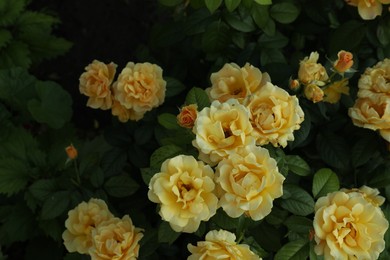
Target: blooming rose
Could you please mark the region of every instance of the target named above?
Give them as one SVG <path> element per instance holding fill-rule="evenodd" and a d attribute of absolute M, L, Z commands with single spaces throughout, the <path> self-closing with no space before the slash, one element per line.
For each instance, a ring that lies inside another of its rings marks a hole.
<path fill-rule="evenodd" d="M 346 72 L 348 70 L 352 67 L 353 63 L 353 57 L 352 53 L 343 50 L 338 52 L 338 59 L 334 62 L 333 67 L 337 72 L 342 73 Z"/>
<path fill-rule="evenodd" d="M 221 103 L 217 100 L 213 102 L 210 107 L 206 107 L 201 111 L 199 112 L 193 128 L 193 131 L 197 138 L 193 142 L 193 144 L 199 151 L 201 159 L 212 165 L 216 164 L 221 160 L 230 154 L 236 152 L 237 148 L 254 142 L 254 138 L 250 136 L 253 129 L 249 120 L 249 112 L 247 108 L 239 103 L 236 99 L 231 99 L 224 103 Z"/>
<path fill-rule="evenodd" d="M 253 131 L 252 135 L 256 138 L 256 143 L 259 145 L 263 145 L 271 143 L 275 146 L 281 145 L 283 147 L 287 146 L 287 141 L 295 140 L 294 139 L 293 131 L 299 129 L 304 119 L 304 114 L 299 104 L 298 98 L 295 96 L 291 96 L 284 90 L 270 83 L 266 83 L 262 88 L 262 90 L 253 95 L 249 100 L 247 106 L 250 112 L 250 121 L 253 127 Z"/>
<path fill-rule="evenodd" d="M 97 109 L 98 108 L 105 110 L 111 108 L 112 103 L 111 94 L 111 85 L 116 72 L 117 65 L 112 62 L 110 64 L 106 64 L 97 60 L 95 60 L 85 68 L 86 72 L 82 73 L 79 80 L 79 89 L 80 93 L 85 95 L 89 97 L 87 102 L 87 106 Z"/>
<path fill-rule="evenodd" d="M 317 255 L 324 255 L 324 259 L 377 259 L 380 253 L 385 247 L 384 234 L 388 227 L 388 222 L 380 208 L 367 201 L 361 192 L 347 192 L 339 191 L 327 194 L 329 195 L 319 198 L 315 205 L 314 228 L 316 245 L 314 249 Z"/>
<path fill-rule="evenodd" d="M 371 20 L 378 16 L 382 14 L 382 4 L 390 4 L 390 0 L 344 0 L 350 5 L 359 7 L 358 8 L 358 12 L 362 19 L 367 20 Z"/>
<path fill-rule="evenodd" d="M 379 130 L 380 134 L 386 141 L 390 142 L 390 96 L 384 95 L 371 95 L 373 96 L 362 98 L 358 98 L 355 103 L 353 107 L 349 108 L 349 115 L 356 126 L 366 128 L 373 130 Z"/>
<path fill-rule="evenodd" d="M 180 112 L 177 116 L 177 120 L 179 125 L 186 128 L 192 129 L 192 128 L 197 117 L 197 113 L 198 113 L 196 104 L 190 104 L 190 105 L 182 107 L 180 110 Z"/>
<path fill-rule="evenodd" d="M 145 113 L 162 104 L 165 98 L 166 82 L 162 77 L 162 70 L 158 65 L 147 63 L 137 63 L 129 62 L 119 75 L 117 82 L 113 85 L 115 98 L 119 103 L 127 109 L 130 109 L 133 116 L 130 119 L 138 120 L 142 118 Z"/>
<path fill-rule="evenodd" d="M 384 197 L 380 196 L 379 195 L 379 190 L 375 188 L 373 188 L 363 185 L 363 186 L 359 188 L 346 189 L 342 189 L 340 190 L 347 193 L 352 192 L 359 192 L 367 201 L 371 203 L 375 206 L 380 206 L 384 203 L 385 199 Z"/>
<path fill-rule="evenodd" d="M 117 218 L 113 218 L 102 223 L 92 230 L 92 238 L 93 246 L 88 250 L 92 260 L 103 260 L 107 259 L 116 260 L 133 260 L 137 259 L 140 247 L 139 242 L 143 236 L 142 229 L 134 227 L 132 221 L 128 215 L 126 215 L 121 219 Z"/>
<path fill-rule="evenodd" d="M 298 72 L 298 76 L 299 80 L 305 84 L 307 84 L 311 83 L 319 85 L 323 84 L 324 81 L 328 80 L 328 76 L 326 70 L 321 64 L 317 63 L 317 62 L 319 58 L 319 54 L 316 52 L 312 52 L 309 57 L 305 57 L 300 63 L 300 66 Z"/>
<path fill-rule="evenodd" d="M 253 253 L 250 249 L 248 245 L 235 243 L 236 237 L 233 233 L 223 230 L 212 230 L 207 233 L 204 241 L 197 242 L 196 246 L 189 243 L 187 247 L 191 254 L 186 260 L 197 260 L 202 259 L 206 260 L 221 259 L 244 260 L 261 260 L 261 258 Z"/>
<path fill-rule="evenodd" d="M 110 212 L 106 204 L 103 200 L 91 198 L 88 202 L 84 202 L 80 203 L 77 207 L 69 211 L 67 220 L 65 222 L 65 226 L 67 229 L 63 232 L 62 237 L 64 241 L 65 246 L 69 252 L 78 252 L 82 254 L 87 254 L 89 249 L 92 245 L 92 239 L 91 234 L 92 230 L 102 222 L 110 219 L 114 216 Z"/>
<path fill-rule="evenodd" d="M 335 82 L 326 87 L 323 91 L 324 95 L 323 101 L 330 103 L 337 103 L 340 99 L 342 94 L 349 95 L 348 79 L 346 78 L 343 79 Z"/>
<path fill-rule="evenodd" d="M 226 63 L 220 71 L 211 74 L 210 81 L 211 79 L 212 86 L 206 90 L 211 100 L 219 100 L 220 102 L 224 102 L 231 98 L 235 98 L 241 102 L 249 95 L 259 90 L 265 83 L 270 81 L 270 77 L 267 73 L 263 73 L 257 68 L 247 63 L 241 69 L 236 63 Z"/>
<path fill-rule="evenodd" d="M 124 123 L 128 121 L 129 120 L 138 120 L 144 117 L 144 113 L 138 113 L 135 111 L 131 109 L 128 109 L 124 106 L 120 104 L 117 100 L 113 99 L 113 102 L 111 110 L 112 114 L 112 115 L 117 116 L 119 121 Z"/>
<path fill-rule="evenodd" d="M 211 167 L 207 165 L 191 156 L 180 155 L 163 162 L 160 172 L 154 175 L 150 181 L 149 186 L 148 198 L 153 202 L 161 204 L 159 213 L 163 220 L 169 222 L 172 229 L 178 232 L 184 232 L 191 233 L 197 230 L 201 221 L 206 221 L 216 213 L 218 200 L 214 193 L 215 185 L 213 181 L 214 173 Z"/>
<path fill-rule="evenodd" d="M 385 94 L 390 96 L 390 59 L 387 58 L 382 61 L 378 62 L 376 65 L 371 68 L 367 68 L 364 73 L 359 80 L 358 85 L 359 89 L 358 93 L 358 97 L 366 97 L 371 96 L 377 94 L 381 95 Z"/>
<path fill-rule="evenodd" d="M 285 178 L 279 173 L 276 161 L 270 157 L 268 150 L 264 148 L 252 145 L 239 149 L 236 153 L 229 155 L 229 157 L 223 160 L 217 165 L 215 178 L 219 189 L 220 200 L 219 204 L 230 217 L 236 218 L 240 216 L 244 213 L 256 221 L 262 219 L 270 213 L 273 206 L 273 200 L 283 195 L 283 189 L 282 185 Z"/>

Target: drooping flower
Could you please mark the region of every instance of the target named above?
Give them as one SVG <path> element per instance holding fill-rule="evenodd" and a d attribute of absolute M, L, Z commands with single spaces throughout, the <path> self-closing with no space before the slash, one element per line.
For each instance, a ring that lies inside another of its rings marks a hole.
<path fill-rule="evenodd" d="M 163 220 L 167 221 L 175 232 L 182 232 L 191 233 L 196 231 L 202 221 L 206 221 L 216 213 L 218 200 L 215 194 L 214 173 L 211 167 L 207 165 L 191 156 L 179 155 L 163 162 L 160 172 L 154 175 L 150 181 L 149 186 L 148 198 L 153 202 L 161 204 L 159 213 Z"/>
<path fill-rule="evenodd" d="M 220 199 L 219 204 L 230 217 L 236 218 L 244 214 L 256 221 L 261 220 L 270 213 L 273 206 L 273 200 L 282 196 L 283 192 L 282 184 L 285 178 L 279 172 L 275 159 L 271 158 L 267 149 L 253 145 L 242 148 L 219 163 L 216 169 L 215 179 L 219 189 L 219 195 Z"/>
<path fill-rule="evenodd" d="M 134 226 L 129 216 L 125 215 L 122 219 L 116 218 L 112 218 L 99 224 L 96 228 L 92 230 L 92 240 L 93 244 L 89 251 L 92 260 L 104 260 L 108 259 L 115 260 L 137 260 L 140 246 L 139 243 L 143 236 L 142 232 L 143 230 Z"/>
<path fill-rule="evenodd" d="M 253 128 L 249 120 L 249 110 L 243 105 L 239 104 L 236 99 L 231 99 L 221 104 L 218 100 L 212 102 L 211 107 L 206 107 L 199 112 L 193 128 L 193 132 L 197 138 L 193 141 L 193 145 L 199 150 L 199 158 L 213 166 L 230 154 L 236 152 L 237 148 L 247 145 L 255 141 L 253 137 L 251 136 Z"/>
<path fill-rule="evenodd" d="M 360 15 L 362 19 L 366 20 L 370 20 L 375 19 L 376 16 L 380 16 L 382 13 L 382 4 L 390 4 L 390 0 L 345 0 L 348 4 L 353 6 L 357 6 L 359 15 Z"/>
<path fill-rule="evenodd" d="M 304 119 L 304 114 L 302 109 L 296 96 L 292 96 L 286 91 L 268 82 L 262 88 L 262 90 L 251 96 L 248 100 L 247 107 L 250 112 L 250 119 L 253 129 L 252 135 L 256 138 L 256 143 L 259 145 L 264 145 L 270 143 L 275 146 L 279 146 L 286 147 L 288 141 L 294 140 L 293 132 L 299 128 Z"/>
<path fill-rule="evenodd" d="M 117 65 L 112 62 L 108 64 L 106 64 L 97 60 L 95 60 L 85 68 L 86 71 L 80 76 L 79 83 L 79 89 L 80 93 L 85 95 L 89 97 L 87 102 L 87 106 L 97 109 L 98 108 L 105 110 L 110 109 L 112 104 L 111 89 L 111 85 L 113 81 L 115 74 Z"/>
<path fill-rule="evenodd" d="M 330 193 L 326 196 L 318 199 L 315 205 L 315 215 L 313 224 L 315 233 L 315 240 L 317 244 L 314 249 L 317 255 L 324 255 L 324 259 L 377 259 L 380 253 L 384 250 L 385 246 L 384 236 L 389 224 L 380 208 L 366 199 L 361 192 L 346 192 L 339 191 Z"/>
<path fill-rule="evenodd" d="M 223 230 L 212 230 L 207 233 L 204 241 L 199 241 L 196 246 L 188 244 L 187 248 L 191 254 L 186 260 L 197 260 L 201 259 L 208 260 L 228 259 L 237 260 L 260 260 L 262 259 L 251 251 L 248 245 L 243 244 L 239 244 L 235 243 L 236 237 L 233 233 Z"/>
<path fill-rule="evenodd" d="M 111 219 L 113 216 L 110 212 L 106 204 L 103 200 L 91 198 L 88 202 L 84 202 L 80 203 L 77 207 L 73 209 L 68 212 L 68 217 L 65 223 L 66 230 L 63 232 L 62 237 L 64 241 L 64 245 L 69 252 L 77 252 L 83 254 L 87 254 L 92 245 L 92 230 L 97 226 L 104 221 Z"/>
<path fill-rule="evenodd" d="M 145 113 L 162 104 L 165 98 L 166 82 L 162 76 L 162 70 L 158 65 L 149 63 L 137 63 L 129 62 L 119 75 L 117 80 L 113 86 L 115 99 L 123 106 L 127 109 L 131 110 L 131 115 L 130 119 L 135 120 L 141 119 Z"/>

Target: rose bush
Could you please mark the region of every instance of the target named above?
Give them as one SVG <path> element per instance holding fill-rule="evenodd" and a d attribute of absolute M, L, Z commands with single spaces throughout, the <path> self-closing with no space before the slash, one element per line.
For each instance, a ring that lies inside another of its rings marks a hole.
<path fill-rule="evenodd" d="M 61 12 L 72 12 L 57 29 L 72 38 L 80 32 L 89 43 L 82 47 L 77 40 L 69 56 L 39 63 L 58 51 L 65 42 L 47 33 L 58 20 L 46 14 L 45 1 L 6 0 L 0 7 L 0 181 L 0 259 L 84 260 L 89 259 L 276 259 L 390 259 L 390 238 L 388 227 L 390 212 L 390 105 L 390 13 L 388 1 L 302 0 L 160 0 L 96 2 L 92 13 L 88 3 L 50 2 L 50 7 L 58 7 Z M 92 38 L 85 21 L 92 23 L 97 38 Z M 136 23 L 129 11 L 143 17 Z M 68 32 L 62 31 L 69 28 L 69 20 L 76 26 Z M 45 12 L 36 11 L 42 6 Z"/>

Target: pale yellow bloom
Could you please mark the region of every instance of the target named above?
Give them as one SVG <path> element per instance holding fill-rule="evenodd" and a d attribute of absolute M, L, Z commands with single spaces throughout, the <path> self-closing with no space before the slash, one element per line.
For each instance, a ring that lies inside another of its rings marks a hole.
<path fill-rule="evenodd" d="M 135 111 L 131 109 L 128 109 L 124 106 L 120 104 L 117 100 L 113 99 L 113 102 L 111 110 L 112 115 L 117 116 L 119 121 L 124 123 L 128 121 L 129 120 L 135 120 L 135 121 L 139 120 L 143 118 L 144 114 L 143 112 L 138 113 Z"/>
<path fill-rule="evenodd" d="M 323 91 L 324 95 L 323 100 L 324 102 L 333 103 L 337 103 L 340 99 L 342 94 L 349 95 L 348 79 L 346 78 L 343 79 L 335 82 L 326 87 Z"/>
<path fill-rule="evenodd" d="M 207 233 L 204 241 L 197 242 L 197 245 L 188 244 L 187 248 L 191 254 L 186 260 L 197 260 L 201 259 L 206 260 L 216 260 L 220 259 L 241 260 L 260 260 L 262 259 L 251 251 L 248 245 L 243 244 L 239 244 L 235 243 L 236 237 L 233 233 L 223 230 L 212 230 Z"/>
<path fill-rule="evenodd" d="M 108 64 L 106 64 L 97 60 L 95 60 L 85 68 L 85 72 L 81 74 L 79 81 L 79 89 L 80 93 L 85 95 L 89 97 L 87 102 L 87 106 L 97 109 L 98 108 L 105 110 L 110 109 L 112 104 L 111 91 L 111 85 L 113 81 L 115 74 L 117 65 L 112 62 Z"/>
<path fill-rule="evenodd" d="M 131 109 L 134 120 L 138 120 L 142 118 L 145 113 L 162 104 L 165 98 L 166 82 L 162 76 L 162 69 L 155 64 L 145 63 L 137 63 L 129 62 L 119 75 L 117 82 L 113 85 L 115 98 L 119 103 L 127 109 Z"/>
<path fill-rule="evenodd" d="M 380 16 L 382 13 L 382 4 L 390 4 L 390 0 L 345 0 L 348 4 L 353 6 L 357 6 L 359 15 L 360 15 L 362 19 L 366 20 L 370 20 L 375 19 L 376 16 Z"/>
<path fill-rule="evenodd" d="M 317 62 L 319 58 L 319 54 L 316 52 L 312 52 L 309 57 L 305 57 L 300 63 L 300 66 L 298 72 L 298 78 L 302 83 L 306 84 L 310 84 L 310 83 L 318 85 L 322 85 L 327 79 L 328 81 L 328 75 L 325 68 L 321 64 Z"/>
<path fill-rule="evenodd" d="M 366 128 L 373 130 L 378 130 L 381 135 L 386 141 L 390 142 L 390 95 L 371 95 L 373 96 L 362 98 L 358 98 L 355 102 L 354 106 L 348 109 L 349 115 L 352 119 L 352 121 L 356 126 Z"/>
<path fill-rule="evenodd" d="M 276 161 L 270 157 L 268 150 L 264 148 L 253 145 L 239 149 L 236 153 L 232 154 L 226 159 L 223 160 L 217 165 L 215 178 L 219 189 L 219 195 L 220 199 L 219 204 L 230 217 L 236 218 L 244 214 L 257 221 L 262 219 L 270 213 L 273 206 L 273 200 L 283 195 L 283 189 L 282 185 L 285 178 L 279 173 Z"/>
<path fill-rule="evenodd" d="M 357 192 L 361 194 L 367 201 L 371 203 L 375 206 L 380 206 L 384 203 L 385 199 L 384 197 L 379 195 L 379 190 L 375 188 L 372 188 L 364 185 L 360 188 L 344 189 L 339 190 L 342 191 L 346 193 Z"/>
<path fill-rule="evenodd" d="M 64 241 L 64 245 L 69 252 L 77 252 L 83 254 L 87 254 L 89 250 L 92 245 L 92 235 L 91 237 L 92 230 L 102 222 L 110 219 L 114 216 L 110 212 L 106 204 L 103 200 L 97 199 L 91 199 L 87 202 L 80 203 L 77 207 L 72 210 L 68 211 L 68 217 L 65 223 L 66 230 L 63 232 L 62 237 Z"/>
<path fill-rule="evenodd" d="M 140 247 L 139 242 L 143 236 L 142 232 L 143 230 L 134 226 L 129 216 L 125 215 L 122 219 L 114 218 L 101 223 L 96 228 L 92 230 L 92 238 L 93 246 L 88 250 L 92 260 L 104 260 L 108 259 L 113 260 L 136 260 L 138 256 Z"/>
<path fill-rule="evenodd" d="M 192 130 L 196 137 L 192 144 L 199 150 L 200 156 L 199 158 L 208 163 L 214 165 L 224 158 L 231 154 L 236 152 L 237 148 L 247 145 L 254 142 L 254 139 L 251 135 L 253 129 L 249 119 L 249 110 L 243 105 L 239 104 L 236 99 L 231 99 L 223 103 L 221 103 L 217 100 L 212 103 L 210 107 L 206 107 L 201 111 L 199 113 Z"/>
<path fill-rule="evenodd" d="M 367 201 L 361 192 L 347 192 L 338 191 L 330 193 L 326 196 L 318 199 L 315 205 L 315 215 L 313 224 L 315 233 L 315 240 L 317 244 L 314 249 L 317 255 L 324 255 L 324 259 L 377 259 L 379 255 L 385 248 L 384 234 L 388 228 L 388 222 L 380 208 Z"/>
<path fill-rule="evenodd" d="M 159 213 L 163 220 L 167 221 L 175 232 L 182 232 L 191 233 L 197 230 L 201 221 L 207 221 L 216 213 L 218 200 L 216 195 L 214 194 L 215 186 L 213 179 L 214 173 L 211 167 L 207 165 L 191 156 L 180 155 L 163 162 L 160 172 L 155 174 L 150 181 L 149 186 L 148 198 L 153 202 L 161 204 Z"/>
<path fill-rule="evenodd" d="M 224 102 L 231 98 L 235 98 L 241 102 L 248 96 L 253 93 L 258 91 L 265 83 L 270 81 L 270 77 L 267 73 L 263 73 L 257 68 L 247 63 L 241 69 L 237 64 L 233 63 L 226 63 L 220 71 L 211 74 L 210 81 L 211 79 L 212 87 L 205 89 L 211 100 L 219 100 L 220 102 Z"/>
<path fill-rule="evenodd" d="M 250 121 L 253 127 L 253 131 L 252 135 L 256 138 L 256 143 L 259 145 L 264 145 L 270 143 L 275 146 L 279 146 L 286 147 L 288 141 L 294 140 L 293 132 L 299 128 L 304 119 L 304 114 L 297 97 L 289 95 L 289 93 L 282 89 L 270 83 L 266 83 L 262 88 L 262 90 L 251 96 L 247 103 L 247 107 L 250 112 Z"/>
<path fill-rule="evenodd" d="M 342 73 L 346 72 L 347 71 L 352 67 L 353 63 L 353 57 L 352 53 L 343 50 L 338 52 L 338 59 L 333 63 L 333 67 L 337 72 Z"/>
<path fill-rule="evenodd" d="M 192 104 L 185 106 L 180 109 L 180 113 L 177 116 L 177 120 L 179 125 L 186 128 L 192 129 L 196 120 L 198 111 L 197 110 L 197 105 L 195 104 Z"/>
<path fill-rule="evenodd" d="M 378 62 L 376 65 L 371 68 L 367 68 L 360 78 L 358 84 L 359 89 L 358 93 L 358 97 L 366 97 L 378 94 L 383 95 L 384 94 L 390 96 L 390 59 L 387 58 L 382 61 Z"/>
<path fill-rule="evenodd" d="M 314 103 L 316 103 L 322 101 L 324 96 L 324 91 L 318 86 L 314 84 L 309 84 L 305 86 L 304 91 L 305 97 L 309 100 L 310 100 Z"/>

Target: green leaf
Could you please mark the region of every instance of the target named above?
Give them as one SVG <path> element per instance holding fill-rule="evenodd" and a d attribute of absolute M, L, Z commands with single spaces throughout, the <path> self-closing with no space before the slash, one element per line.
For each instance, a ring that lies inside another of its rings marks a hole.
<path fill-rule="evenodd" d="M 174 145 L 166 145 L 159 148 L 155 151 L 153 153 L 150 158 L 150 167 L 159 169 L 160 168 L 162 163 L 167 159 L 173 158 L 174 157 L 182 153 L 184 153 L 183 152 L 182 148 Z"/>
<path fill-rule="evenodd" d="M 237 218 L 232 218 L 227 215 L 222 209 L 218 209 L 216 215 L 213 216 L 210 220 L 210 221 L 214 223 L 218 226 L 223 229 L 228 230 L 236 229 L 236 228 L 238 225 L 239 219 Z"/>
<path fill-rule="evenodd" d="M 242 0 L 225 0 L 225 4 L 229 12 L 232 12 L 233 11 L 240 5 L 241 1 Z"/>
<path fill-rule="evenodd" d="M 261 56 L 260 59 L 262 66 L 273 63 L 286 63 L 286 61 L 285 57 L 281 51 L 282 50 L 276 49 L 267 49 L 263 48 L 261 52 Z"/>
<path fill-rule="evenodd" d="M 283 2 L 281 3 L 273 4 L 270 10 L 270 15 L 277 21 L 284 24 L 292 23 L 298 16 L 300 12 L 300 10 L 295 4 L 288 2 Z"/>
<path fill-rule="evenodd" d="M 310 175 L 310 168 L 309 166 L 300 156 L 296 155 L 288 155 L 285 157 L 288 167 L 288 169 L 294 173 L 300 176 L 306 176 Z"/>
<path fill-rule="evenodd" d="M 268 6 L 260 5 L 255 5 L 251 10 L 251 14 L 254 21 L 257 25 L 259 28 L 264 29 L 269 21 L 270 17 L 269 16 L 269 8 Z"/>
<path fill-rule="evenodd" d="M 305 216 L 313 213 L 314 209 L 314 201 L 308 192 L 301 188 L 295 185 L 290 184 L 286 184 L 283 188 L 283 198 L 280 203 L 281 207 L 296 215 L 301 216 Z"/>
<path fill-rule="evenodd" d="M 288 38 L 281 33 L 277 31 L 274 35 L 270 36 L 266 34 L 262 34 L 259 39 L 259 43 L 261 48 L 279 49 L 284 47 L 288 44 L 289 40 Z"/>
<path fill-rule="evenodd" d="M 9 196 L 17 193 L 26 187 L 27 184 L 30 179 L 29 175 L 30 171 L 25 162 L 18 160 L 14 158 L 0 158 L 0 193 L 5 194 Z"/>
<path fill-rule="evenodd" d="M 2 0 L 2 2 L 0 5 L 0 25 L 2 26 L 6 26 L 10 25 L 15 22 L 15 21 L 19 16 L 20 14 L 25 8 L 26 3 L 25 0 Z"/>
<path fill-rule="evenodd" d="M 6 47 L 0 50 L 0 69 L 13 68 L 17 67 L 28 68 L 31 64 L 30 51 L 27 44 L 24 43 L 20 41 L 14 40 L 12 40 Z"/>
<path fill-rule="evenodd" d="M 158 0 L 160 4 L 171 7 L 175 6 L 181 3 L 184 0 Z"/>
<path fill-rule="evenodd" d="M 322 159 L 329 165 L 339 169 L 346 168 L 349 164 L 350 159 L 349 155 L 350 155 L 349 147 L 344 138 L 340 136 L 333 133 L 327 132 L 318 133 L 316 142 L 317 144 L 317 149 Z"/>
<path fill-rule="evenodd" d="M 205 2 L 206 6 L 208 10 L 212 13 L 213 13 L 219 8 L 222 3 L 222 0 L 208 0 L 206 1 Z"/>
<path fill-rule="evenodd" d="M 170 226 L 168 222 L 162 221 L 159 227 L 158 232 L 158 242 L 161 243 L 167 243 L 170 245 L 179 237 L 181 233 L 177 232 L 174 231 Z"/>
<path fill-rule="evenodd" d="M 304 217 L 298 216 L 293 216 L 295 215 L 291 216 L 283 223 L 288 227 L 289 230 L 297 233 L 304 234 L 308 235 L 310 231 L 313 227 L 313 220 Z"/>
<path fill-rule="evenodd" d="M 354 167 L 356 168 L 363 165 L 367 162 L 369 161 L 372 156 L 378 149 L 378 144 L 374 135 L 364 135 L 357 139 L 351 150 L 351 160 Z"/>
<path fill-rule="evenodd" d="M 358 47 L 365 36 L 367 28 L 364 23 L 354 20 L 349 20 L 343 24 L 338 28 L 334 32 L 330 37 L 329 44 L 329 48 L 328 53 L 336 53 L 340 50 L 352 50 Z"/>
<path fill-rule="evenodd" d="M 261 5 L 271 5 L 272 4 L 272 0 L 255 0 L 255 2 Z"/>
<path fill-rule="evenodd" d="M 311 128 L 311 123 L 310 114 L 305 112 L 304 119 L 305 120 L 301 123 L 300 128 L 299 130 L 294 131 L 294 140 L 293 142 L 289 142 L 289 147 L 292 149 L 302 146 L 307 140 L 307 138 L 309 135 Z"/>
<path fill-rule="evenodd" d="M 172 97 L 177 95 L 184 91 L 186 88 L 186 87 L 183 83 L 178 80 L 174 78 L 168 77 L 164 77 L 164 79 L 167 83 L 166 88 L 166 97 Z"/>
<path fill-rule="evenodd" d="M 50 195 L 55 192 L 58 188 L 57 182 L 53 179 L 42 179 L 34 182 L 29 188 L 29 190 L 33 196 L 37 199 L 41 201 L 43 201 L 47 200 Z"/>
<path fill-rule="evenodd" d="M 314 239 L 311 243 L 310 241 L 310 246 L 309 259 L 312 260 L 324 260 L 324 256 L 322 255 L 317 255 L 314 250 L 314 247 L 316 243 L 315 244 Z"/>
<path fill-rule="evenodd" d="M 155 174 L 160 171 L 158 169 L 148 168 L 142 168 L 141 171 L 142 178 L 145 184 L 149 186 L 150 180 L 154 175 Z"/>
<path fill-rule="evenodd" d="M 201 43 L 202 50 L 208 53 L 218 53 L 224 50 L 230 42 L 229 28 L 225 23 L 218 21 L 217 22 L 211 23 L 207 28 L 205 32 L 202 36 Z"/>
<path fill-rule="evenodd" d="M 374 172 L 371 179 L 370 179 L 368 183 L 370 187 L 377 188 L 384 188 L 390 185 L 390 163 L 388 163 L 378 167 Z"/>
<path fill-rule="evenodd" d="M 12 39 L 12 35 L 8 30 L 4 29 L 0 29 L 0 49 L 7 45 L 11 40 Z"/>
<path fill-rule="evenodd" d="M 168 113 L 164 113 L 158 116 L 158 120 L 159 124 L 166 128 L 166 129 L 175 130 L 173 129 L 178 129 L 182 128 L 178 125 L 177 121 L 177 117 L 175 115 Z"/>
<path fill-rule="evenodd" d="M 120 174 L 122 175 L 115 176 L 109 179 L 104 185 L 104 187 L 108 194 L 114 197 L 120 198 L 129 196 L 135 193 L 139 188 L 139 184 L 136 182 L 129 176 L 125 174 Z"/>
<path fill-rule="evenodd" d="M 53 128 L 58 129 L 64 126 L 64 124 L 70 121 L 72 114 L 72 100 L 69 94 L 62 87 L 55 83 L 47 81 L 48 82 L 37 82 L 35 88 L 38 95 L 38 99 L 33 99 L 28 102 L 28 108 L 34 118 L 40 123 L 46 123 Z"/>
<path fill-rule="evenodd" d="M 227 23 L 229 25 L 236 30 L 242 32 L 251 32 L 255 30 L 256 28 L 251 17 L 249 16 L 240 16 L 240 15 L 236 13 L 232 13 L 226 12 L 224 15 L 225 20 Z"/>
<path fill-rule="evenodd" d="M 126 163 L 127 159 L 127 154 L 126 149 L 124 149 L 115 147 L 104 153 L 104 155 L 102 156 L 100 164 L 106 176 L 112 176 L 117 174 L 122 170 Z"/>
<path fill-rule="evenodd" d="M 89 178 L 89 180 L 93 187 L 98 188 L 102 186 L 104 182 L 104 173 L 102 169 L 100 167 L 96 166 L 95 166 L 91 172 Z"/>
<path fill-rule="evenodd" d="M 389 31 L 390 25 L 390 19 L 387 15 L 387 19 L 382 19 L 379 24 L 376 32 L 379 42 L 384 46 L 385 46 L 390 44 L 390 29 Z"/>
<path fill-rule="evenodd" d="M 305 239 L 299 239 L 290 242 L 284 245 L 276 254 L 274 258 L 274 260 L 298 260 L 307 259 L 307 258 L 309 254 L 309 241 Z"/>
<path fill-rule="evenodd" d="M 206 93 L 203 89 L 197 87 L 193 87 L 187 94 L 185 102 L 188 105 L 193 104 L 197 104 L 198 108 L 199 112 L 200 111 L 204 108 L 210 106 L 210 102 L 209 98 Z"/>
<path fill-rule="evenodd" d="M 67 209 L 69 205 L 70 201 L 69 198 L 72 192 L 68 191 L 59 191 L 52 193 L 44 202 L 42 208 L 41 216 L 43 220 L 53 219 L 59 216 L 64 213 Z"/>
<path fill-rule="evenodd" d="M 314 174 L 312 190 L 314 196 L 317 198 L 324 196 L 326 196 L 328 193 L 336 191 L 340 189 L 340 187 L 339 180 L 336 174 L 332 170 L 327 168 L 324 168 L 319 170 Z"/>

